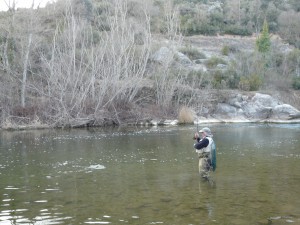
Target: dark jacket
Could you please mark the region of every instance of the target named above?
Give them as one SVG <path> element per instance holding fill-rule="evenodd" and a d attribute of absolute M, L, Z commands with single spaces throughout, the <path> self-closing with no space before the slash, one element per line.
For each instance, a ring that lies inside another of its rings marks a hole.
<path fill-rule="evenodd" d="M 209 144 L 209 140 L 205 137 L 204 139 L 200 140 L 200 138 L 197 139 L 197 143 L 194 144 L 194 148 L 199 150 L 208 146 Z"/>

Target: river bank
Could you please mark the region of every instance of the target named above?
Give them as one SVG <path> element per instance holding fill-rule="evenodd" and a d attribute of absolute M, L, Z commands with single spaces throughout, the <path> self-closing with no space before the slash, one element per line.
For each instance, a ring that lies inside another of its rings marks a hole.
<path fill-rule="evenodd" d="M 144 63 L 140 68 L 146 69 L 137 76 L 130 76 L 125 78 L 115 77 L 115 80 L 111 78 L 114 74 L 109 75 L 104 71 L 107 77 L 92 77 L 88 74 L 78 73 L 77 87 L 71 79 L 64 85 L 70 89 L 65 89 L 58 84 L 51 84 L 52 96 L 46 94 L 46 89 L 35 92 L 28 92 L 26 106 L 21 106 L 18 95 L 5 89 L 1 89 L 0 120 L 0 129 L 8 130 L 87 127 L 120 126 L 134 125 L 149 126 L 176 124 L 191 124 L 200 122 L 207 123 L 267 122 L 292 123 L 297 122 L 298 117 L 293 119 L 288 116 L 299 114 L 300 104 L 300 91 L 291 88 L 291 75 L 279 75 L 270 71 L 268 75 L 261 74 L 265 84 L 260 87 L 258 92 L 250 91 L 245 87 L 240 87 L 237 83 L 253 74 L 259 74 L 256 70 L 244 72 L 245 64 L 235 68 L 234 65 L 247 62 L 247 69 L 254 69 L 253 61 L 247 61 L 254 53 L 255 37 L 247 37 L 218 36 L 214 37 L 198 36 L 186 37 L 177 41 L 172 41 L 159 34 L 153 38 L 153 42 Z M 293 47 L 288 45 L 279 40 L 271 39 L 283 55 L 293 52 Z M 181 118 L 180 111 L 182 107 L 188 108 L 188 118 Z M 45 87 L 35 81 L 27 87 Z M 231 50 L 226 55 L 223 50 L 227 47 Z M 56 79 L 43 83 L 50 83 Z M 124 68 L 129 68 L 125 63 Z M 11 93 L 10 98 L 6 93 Z"/>
<path fill-rule="evenodd" d="M 192 102 L 190 106 L 186 105 L 180 108 L 176 107 L 171 108 L 168 114 L 161 113 L 160 109 L 150 104 L 130 115 L 129 111 L 125 111 L 116 117 L 102 117 L 101 119 L 93 117 L 71 119 L 68 123 L 58 124 L 60 123 L 50 124 L 42 123 L 37 116 L 27 123 L 17 123 L 8 119 L 1 125 L 0 130 L 19 130 L 63 128 L 64 129 L 74 128 L 93 127 L 122 126 L 163 126 L 187 124 L 200 124 L 223 123 L 284 123 L 289 124 L 296 123 L 300 123 L 300 111 L 295 107 L 286 102 L 292 102 L 292 98 L 285 102 L 268 94 L 256 92 L 224 91 L 216 91 L 205 92 L 206 99 L 200 99 L 204 95 L 203 91 L 198 93 L 200 102 Z M 296 97 L 298 93 L 294 93 Z M 109 115 L 108 111 L 105 115 Z"/>

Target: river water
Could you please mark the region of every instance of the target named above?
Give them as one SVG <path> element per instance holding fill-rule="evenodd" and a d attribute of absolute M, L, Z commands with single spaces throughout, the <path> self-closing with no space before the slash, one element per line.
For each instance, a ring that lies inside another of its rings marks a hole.
<path fill-rule="evenodd" d="M 210 182 L 203 180 L 198 176 L 197 156 L 194 150 L 192 137 L 196 129 L 196 126 L 181 126 L 169 127 L 85 129 L 0 132 L 0 225 L 13 224 L 153 224 L 180 225 L 219 224 L 241 225 L 264 224 L 300 224 L 300 124 L 288 125 L 273 124 L 269 125 L 253 124 L 210 124 L 217 147 L 217 169 L 211 176 Z"/>

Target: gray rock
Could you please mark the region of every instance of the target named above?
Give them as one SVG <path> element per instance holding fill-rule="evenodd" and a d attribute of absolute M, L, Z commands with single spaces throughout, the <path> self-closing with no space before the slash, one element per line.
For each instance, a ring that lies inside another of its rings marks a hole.
<path fill-rule="evenodd" d="M 234 98 L 232 98 L 228 100 L 228 104 L 237 108 L 241 108 L 242 106 L 242 101 L 241 103 L 240 98 L 236 97 Z"/>
<path fill-rule="evenodd" d="M 272 117 L 272 112 L 273 114 L 272 107 L 261 107 L 263 108 L 259 108 L 256 112 L 256 116 L 254 116 L 258 119 L 268 119 Z"/>
<path fill-rule="evenodd" d="M 270 96 L 271 95 L 256 93 L 254 97 L 253 96 L 252 100 L 257 106 L 270 107 L 274 107 L 280 104 L 280 102 L 276 99 Z"/>
<path fill-rule="evenodd" d="M 166 47 L 161 47 L 160 49 L 153 54 L 151 58 L 152 60 L 161 64 L 166 64 L 172 61 L 173 59 L 174 54 L 172 50 Z"/>
<path fill-rule="evenodd" d="M 282 104 L 282 105 L 275 106 L 273 110 L 273 113 L 275 118 L 279 118 L 281 119 L 288 118 L 291 114 L 295 114 L 300 112 L 297 109 L 290 105 L 286 104 Z"/>
<path fill-rule="evenodd" d="M 264 94 L 256 93 L 252 99 L 247 96 L 241 95 L 240 94 L 233 96 L 227 101 L 228 105 L 219 103 L 216 108 L 216 115 L 220 118 L 226 118 L 230 117 L 234 119 L 235 118 L 240 118 L 242 115 L 246 118 L 254 120 L 259 119 L 259 120 L 264 119 L 287 119 L 292 114 L 296 114 L 300 112 L 295 108 L 290 105 L 280 103 L 281 102 L 269 95 Z"/>
<path fill-rule="evenodd" d="M 206 72 L 207 71 L 207 67 L 204 65 L 200 64 L 197 64 L 193 65 L 191 69 L 194 71 L 199 72 Z"/>
<path fill-rule="evenodd" d="M 215 67 L 218 69 L 222 69 L 221 70 L 227 69 L 228 66 L 224 64 L 219 64 Z"/>
<path fill-rule="evenodd" d="M 236 117 L 237 115 L 237 109 L 235 107 L 225 103 L 218 103 L 215 114 L 219 117 L 224 118 Z"/>
<path fill-rule="evenodd" d="M 191 65 L 193 62 L 184 54 L 180 52 L 176 52 L 176 56 L 179 63 L 183 65 Z"/>

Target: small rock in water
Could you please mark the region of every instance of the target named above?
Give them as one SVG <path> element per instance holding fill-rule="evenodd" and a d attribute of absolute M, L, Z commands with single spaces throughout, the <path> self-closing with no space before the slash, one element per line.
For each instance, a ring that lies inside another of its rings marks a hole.
<path fill-rule="evenodd" d="M 276 216 L 278 217 L 271 217 L 268 219 L 273 220 L 277 220 L 281 219 L 281 216 Z"/>
<path fill-rule="evenodd" d="M 99 165 L 91 165 L 87 168 L 90 169 L 105 169 L 105 166 L 101 165 L 97 164 Z"/>

